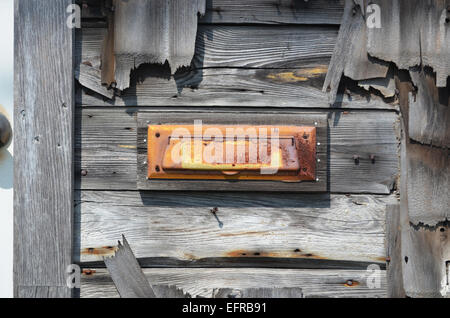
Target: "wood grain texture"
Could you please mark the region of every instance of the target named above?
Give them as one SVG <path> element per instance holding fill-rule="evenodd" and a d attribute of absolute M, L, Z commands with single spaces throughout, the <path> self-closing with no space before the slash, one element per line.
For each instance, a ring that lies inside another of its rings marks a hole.
<path fill-rule="evenodd" d="M 440 223 L 450 220 L 450 154 L 448 149 L 446 150 L 423 145 L 413 144 L 407 144 L 407 157 L 405 158 L 407 167 L 407 172 L 406 176 L 408 184 L 407 186 L 409 214 L 410 222 L 416 225 L 420 224 L 434 227 Z"/>
<path fill-rule="evenodd" d="M 81 262 L 96 262 L 114 252 L 113 247 L 122 234 L 127 236 L 131 247 L 141 264 L 157 264 L 169 266 L 176 260 L 189 262 L 194 266 L 239 266 L 239 259 L 248 264 L 275 265 L 277 259 L 287 259 L 312 266 L 315 260 L 317 266 L 329 261 L 332 268 L 340 267 L 332 261 L 348 261 L 383 264 L 385 260 L 385 214 L 386 204 L 392 201 L 391 197 L 329 195 L 236 193 L 204 193 L 124 192 L 85 191 L 77 193 L 76 208 L 76 227 L 80 232 L 75 235 Z M 214 263 L 214 258 L 225 258 L 222 263 Z M 210 211 L 217 207 L 216 218 Z M 228 262 L 227 258 L 233 259 L 236 264 Z M 352 264 L 341 264 L 341 269 Z M 275 261 L 269 264 L 268 258 Z M 158 263 L 158 259 L 167 261 Z"/>
<path fill-rule="evenodd" d="M 101 74 L 100 70 L 93 67 L 89 65 L 84 64 L 80 64 L 75 71 L 75 77 L 82 86 L 86 87 L 95 92 L 110 99 L 114 98 L 114 91 L 109 89 L 105 86 L 102 85 Z"/>
<path fill-rule="evenodd" d="M 14 163 L 15 180 L 14 207 L 14 274 L 15 296 L 51 296 L 70 297 L 71 293 L 67 288 L 62 288 L 66 283 L 65 270 L 72 260 L 73 154 L 73 128 L 74 90 L 72 49 L 73 31 L 66 26 L 66 7 L 73 2 L 69 0 L 43 1 L 29 1 L 17 0 L 15 4 L 15 127 L 14 139 L 16 152 Z"/>
<path fill-rule="evenodd" d="M 403 263 L 401 247 L 401 231 L 400 208 L 400 204 L 396 204 L 394 205 L 389 205 L 386 210 L 386 244 L 387 266 L 387 275 L 388 291 L 387 293 L 389 298 L 405 298 L 405 292 L 403 286 L 403 280 L 402 263 Z"/>
<path fill-rule="evenodd" d="M 370 58 L 367 52 L 366 40 L 367 38 L 366 32 L 365 9 L 358 5 L 352 0 L 345 0 L 344 14 L 341 26 L 327 76 L 324 83 L 323 92 L 329 91 L 329 97 L 330 103 L 335 103 L 342 76 L 347 76 L 354 80 L 365 80 L 386 77 L 388 70 L 388 64 L 381 61 Z"/>
<path fill-rule="evenodd" d="M 450 1 L 446 0 L 429 1 L 415 0 L 378 0 L 370 2 L 380 6 L 381 28 L 368 28 L 367 51 L 372 56 L 390 62 L 394 62 L 400 70 L 420 65 L 431 66 L 436 74 L 436 87 L 447 87 L 447 78 L 450 74 L 450 36 L 448 20 L 450 16 L 448 9 L 450 5 Z M 399 32 L 407 29 L 407 32 Z"/>
<path fill-rule="evenodd" d="M 137 189 L 144 190 L 163 191 L 167 190 L 190 191 L 237 191 L 296 192 L 326 192 L 328 188 L 327 160 L 328 148 L 328 123 L 326 114 L 314 113 L 283 114 L 267 113 L 247 113 L 241 112 L 237 113 L 223 112 L 195 112 L 191 113 L 183 112 L 138 112 L 137 117 L 137 124 L 138 130 L 136 143 L 137 147 Z M 242 180 L 238 181 L 202 180 L 148 180 L 148 146 L 147 141 L 149 123 L 158 124 L 182 124 L 193 125 L 196 120 L 201 120 L 203 125 L 276 125 L 316 127 L 316 141 L 314 145 L 316 152 L 314 166 L 316 170 L 316 180 L 309 182 L 300 182 L 254 181 Z"/>
<path fill-rule="evenodd" d="M 193 296 L 212 297 L 214 289 L 223 288 L 236 289 L 259 288 L 297 288 L 301 289 L 304 297 L 386 297 L 386 272 L 382 271 L 375 276 L 380 282 L 380 288 L 369 289 L 367 283 L 368 273 L 364 270 L 357 271 L 347 270 L 302 270 L 258 269 L 251 268 L 247 269 L 143 269 L 148 279 L 155 284 L 175 285 Z M 81 298 L 94 298 L 119 297 L 106 270 L 96 269 L 88 275 L 82 275 Z"/>
<path fill-rule="evenodd" d="M 78 103 L 84 106 L 137 106 L 141 105 L 166 106 L 255 106 L 325 108 L 330 108 L 327 97 L 321 90 L 337 34 L 337 29 L 328 27 L 265 27 L 261 28 L 253 27 L 210 26 L 200 28 L 197 43 L 195 68 L 182 70 L 173 77 L 168 67 L 153 65 L 143 65 L 132 74 L 130 89 L 124 91 L 122 95 L 114 100 L 105 100 L 100 96 L 87 91 L 78 91 Z M 88 63 L 100 69 L 101 44 L 106 35 L 106 29 L 84 29 L 77 33 L 77 41 L 76 50 L 78 63 Z M 371 108 L 394 109 L 395 106 L 383 102 L 380 98 L 361 93 L 356 93 L 351 96 L 339 94 L 335 107 L 373 109 Z"/>
<path fill-rule="evenodd" d="M 422 205 L 425 199 L 423 194 L 431 189 L 424 187 L 425 192 L 420 191 L 422 185 L 416 183 L 421 178 L 410 177 L 411 163 L 411 158 L 418 160 L 419 164 L 430 163 L 429 150 L 427 146 L 415 145 L 408 142 L 407 134 L 403 134 L 401 148 L 401 177 L 400 188 L 401 210 L 400 214 L 402 263 L 403 283 L 405 294 L 410 297 L 442 297 L 449 293 L 448 276 L 448 262 L 450 258 L 450 239 L 448 222 L 442 222 L 433 227 L 426 226 L 422 223 L 418 225 L 413 223 L 410 215 L 414 217 L 415 203 Z M 433 187 L 439 190 L 441 179 L 432 180 L 429 175 L 422 169 L 418 172 L 423 174 L 424 180 L 434 182 Z M 434 209 L 426 206 L 419 221 L 433 218 Z M 434 205 L 441 203 L 441 199 L 447 200 L 448 196 L 435 199 Z M 416 202 L 413 196 L 417 194 L 421 195 Z"/>
<path fill-rule="evenodd" d="M 155 293 L 142 271 L 127 241 L 125 236 L 122 237 L 122 244 L 119 240 L 119 244 L 114 256 L 105 258 L 104 262 L 119 293 L 122 298 L 156 298 Z"/>
<path fill-rule="evenodd" d="M 420 143 L 431 145 L 438 147 L 450 147 L 450 82 L 447 87 L 439 88 L 436 87 L 436 78 L 430 69 L 410 72 L 413 82 L 417 88 L 417 91 L 409 96 L 410 105 L 409 108 L 409 137 L 414 140 Z"/>
<path fill-rule="evenodd" d="M 275 1 L 269 0 L 248 0 L 240 3 L 233 0 L 206 0 L 206 14 L 198 20 L 200 24 L 331 24 L 340 25 L 343 7 L 341 0 L 326 0 L 304 1 L 279 0 Z M 98 0 L 90 0 L 86 2 L 88 6 L 83 7 L 82 14 L 84 25 L 95 26 L 94 21 L 105 19 L 105 13 Z"/>
<path fill-rule="evenodd" d="M 330 131 L 329 143 L 329 191 L 337 193 L 370 193 L 389 194 L 396 179 L 398 163 L 396 128 L 397 114 L 389 112 L 358 112 L 333 112 L 328 114 Z M 152 110 L 156 113 L 171 111 L 173 108 L 149 109 L 135 108 L 119 109 L 80 109 L 77 118 L 77 134 L 75 140 L 77 183 L 77 189 L 106 190 L 137 190 L 136 178 L 137 174 L 136 112 L 142 110 L 148 111 Z M 298 114 L 298 111 L 284 109 L 283 113 L 278 111 L 273 114 Z M 172 111 L 191 113 L 193 109 L 184 108 Z M 81 170 L 87 171 L 87 176 L 80 177 Z M 361 158 L 356 164 L 353 155 L 357 155 Z M 374 164 L 370 158 L 372 154 L 376 156 Z M 240 110 L 241 114 L 250 112 L 247 110 Z M 207 109 L 202 112 L 215 112 Z"/>
<path fill-rule="evenodd" d="M 195 51 L 195 44 L 197 32 L 198 14 L 204 15 L 206 7 L 206 0 L 177 1 L 155 0 L 151 1 L 143 0 L 115 0 L 114 28 L 114 43 L 115 77 L 117 88 L 121 91 L 129 87 L 131 70 L 145 63 L 165 64 L 167 60 L 174 74 L 179 67 L 190 65 Z"/>
<path fill-rule="evenodd" d="M 62 298 L 70 297 L 72 292 L 69 288 L 65 287 L 57 286 L 58 287 L 52 286 L 19 286 L 17 289 L 17 298 L 24 298 L 28 299 L 33 298 L 33 299 Z"/>
<path fill-rule="evenodd" d="M 279 0 L 275 1 L 271 0 L 251 0 L 240 3 L 232 0 L 211 0 L 207 2 L 206 15 L 200 19 L 200 23 L 253 24 L 332 24 L 339 25 L 341 21 L 343 6 L 341 1 L 337 0 L 325 1 L 327 0 L 303 1 Z"/>

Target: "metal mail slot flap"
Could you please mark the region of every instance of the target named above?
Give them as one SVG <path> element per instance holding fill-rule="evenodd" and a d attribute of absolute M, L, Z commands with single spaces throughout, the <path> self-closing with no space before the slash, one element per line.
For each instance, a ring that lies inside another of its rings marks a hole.
<path fill-rule="evenodd" d="M 148 179 L 198 179 L 221 180 L 266 180 L 290 182 L 315 180 L 316 152 L 316 127 L 283 126 L 217 125 L 148 125 Z"/>
<path fill-rule="evenodd" d="M 281 113 L 276 112 L 188 110 L 147 110 L 137 113 L 137 184 L 138 190 L 166 191 L 259 191 L 282 192 L 327 192 L 328 174 L 328 121 L 326 113 L 303 112 Z"/>

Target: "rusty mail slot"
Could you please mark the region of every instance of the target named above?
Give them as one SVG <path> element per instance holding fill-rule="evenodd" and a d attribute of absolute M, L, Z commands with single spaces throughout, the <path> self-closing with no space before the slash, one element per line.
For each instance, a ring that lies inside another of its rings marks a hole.
<path fill-rule="evenodd" d="M 316 181 L 316 127 L 286 126 L 249 126 L 239 125 L 235 126 L 189 125 L 148 125 L 148 179 L 241 180 L 267 180 L 289 182 Z"/>

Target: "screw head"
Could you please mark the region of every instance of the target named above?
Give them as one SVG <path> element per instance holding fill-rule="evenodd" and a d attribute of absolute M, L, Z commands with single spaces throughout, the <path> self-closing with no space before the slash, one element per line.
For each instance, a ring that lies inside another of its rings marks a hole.
<path fill-rule="evenodd" d="M 81 172 L 81 176 L 85 177 L 86 176 L 88 175 L 88 171 L 86 170 L 82 170 Z"/>

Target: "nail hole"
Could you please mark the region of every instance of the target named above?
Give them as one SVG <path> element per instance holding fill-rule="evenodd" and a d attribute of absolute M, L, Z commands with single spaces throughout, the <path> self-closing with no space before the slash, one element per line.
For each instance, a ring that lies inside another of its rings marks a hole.
<path fill-rule="evenodd" d="M 409 259 L 406 255 L 404 259 L 405 260 L 405 264 L 406 262 L 407 264 Z"/>
<path fill-rule="evenodd" d="M 440 231 L 441 232 L 445 232 L 445 228 L 441 228 Z"/>
<path fill-rule="evenodd" d="M 160 137 L 160 133 L 158 131 L 155 136 L 158 138 Z"/>
<path fill-rule="evenodd" d="M 160 167 L 158 166 L 155 167 L 156 172 L 160 172 Z"/>

